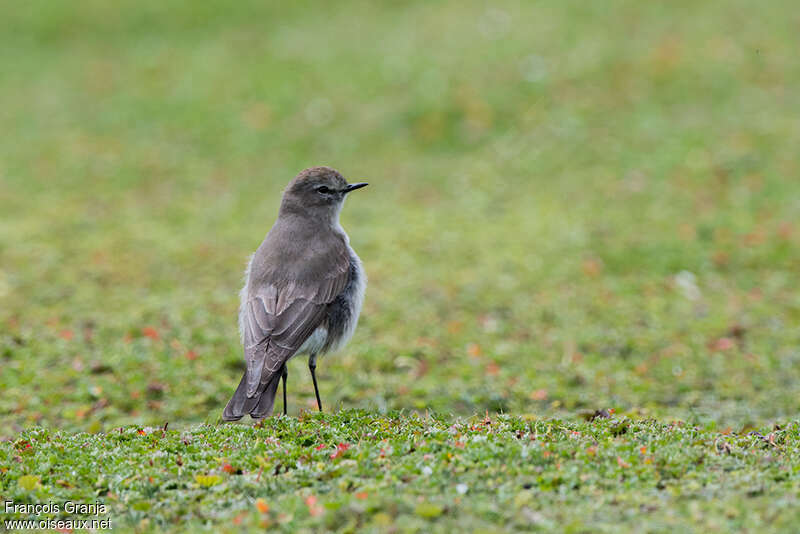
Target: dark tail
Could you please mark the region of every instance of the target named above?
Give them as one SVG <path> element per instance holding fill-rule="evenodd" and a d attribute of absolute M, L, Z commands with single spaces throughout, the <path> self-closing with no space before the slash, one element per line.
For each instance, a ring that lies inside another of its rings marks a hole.
<path fill-rule="evenodd" d="M 246 373 L 242 378 L 233 396 L 224 410 L 222 416 L 223 421 L 236 421 L 242 418 L 245 414 L 250 414 L 253 419 L 260 419 L 271 415 L 277 390 L 281 376 L 281 372 L 273 374 L 266 384 L 260 385 L 258 389 L 253 397 L 248 398 L 246 392 L 247 387 L 246 380 Z"/>

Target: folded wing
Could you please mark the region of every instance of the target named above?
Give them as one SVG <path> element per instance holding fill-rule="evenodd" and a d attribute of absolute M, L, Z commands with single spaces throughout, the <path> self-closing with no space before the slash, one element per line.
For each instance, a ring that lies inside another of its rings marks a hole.
<path fill-rule="evenodd" d="M 248 398 L 255 396 L 296 352 L 323 321 L 325 317 L 326 308 L 342 291 L 348 282 L 350 258 L 345 244 L 325 254 L 325 268 L 310 270 L 326 274 L 322 276 L 298 276 L 293 280 L 281 283 L 263 283 L 252 290 L 244 308 L 243 334 L 246 365 L 246 393 Z"/>

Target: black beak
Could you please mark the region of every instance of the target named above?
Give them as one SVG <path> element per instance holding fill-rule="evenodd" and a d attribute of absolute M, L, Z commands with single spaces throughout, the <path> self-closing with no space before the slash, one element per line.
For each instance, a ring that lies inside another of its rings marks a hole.
<path fill-rule="evenodd" d="M 363 188 L 364 187 L 368 185 L 368 183 L 353 183 L 355 184 L 350 184 L 343 189 L 344 193 L 348 193 L 357 189 Z"/>

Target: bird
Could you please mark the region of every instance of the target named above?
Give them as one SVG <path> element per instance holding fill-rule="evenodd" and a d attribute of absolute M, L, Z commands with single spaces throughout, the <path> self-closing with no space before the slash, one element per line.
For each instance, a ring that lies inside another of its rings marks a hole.
<path fill-rule="evenodd" d="M 350 183 L 335 169 L 323 165 L 303 170 L 290 181 L 283 193 L 276 221 L 248 263 L 245 273 L 245 284 L 241 291 L 238 322 L 246 367 L 240 382 L 222 414 L 223 421 L 236 421 L 249 414 L 253 419 L 262 419 L 272 414 L 279 380 L 283 379 L 283 414 L 287 414 L 286 388 L 288 360 L 298 355 L 307 355 L 319 412 L 322 408 L 316 375 L 317 357 L 338 350 L 348 342 L 356 329 L 363 302 L 367 281 L 361 260 L 350 245 L 349 237 L 340 224 L 339 215 L 348 194 L 369 184 L 363 182 Z"/>

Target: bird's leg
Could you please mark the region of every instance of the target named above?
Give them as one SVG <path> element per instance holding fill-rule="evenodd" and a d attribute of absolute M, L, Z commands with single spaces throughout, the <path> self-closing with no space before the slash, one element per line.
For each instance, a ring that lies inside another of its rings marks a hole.
<path fill-rule="evenodd" d="M 310 355 L 309 360 L 309 369 L 311 374 L 314 387 L 315 391 L 315 394 L 318 406 L 320 412 L 322 412 L 322 406 L 320 397 L 318 389 L 317 381 L 315 373 L 316 367 L 316 360 L 317 354 L 315 353 Z"/>
<path fill-rule="evenodd" d="M 283 393 L 283 412 L 285 416 L 288 415 L 287 410 L 287 388 L 286 381 L 287 383 L 288 371 L 287 366 L 284 362 L 282 369 Z"/>

